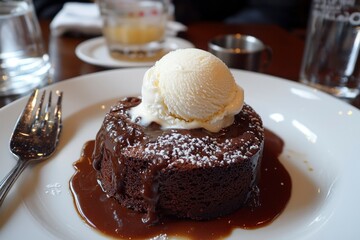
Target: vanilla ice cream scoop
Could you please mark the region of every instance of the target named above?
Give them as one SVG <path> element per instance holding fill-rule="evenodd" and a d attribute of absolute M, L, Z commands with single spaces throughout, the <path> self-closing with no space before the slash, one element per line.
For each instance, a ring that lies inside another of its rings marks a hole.
<path fill-rule="evenodd" d="M 144 76 L 142 90 L 142 100 L 141 104 L 131 110 L 132 120 L 141 117 L 140 124 L 145 125 L 155 122 L 159 124 L 164 128 L 183 128 L 188 129 L 201 127 L 213 132 L 217 132 L 222 128 L 231 125 L 234 119 L 234 115 L 241 111 L 244 101 L 244 96 L 243 89 L 237 85 L 228 67 L 218 58 L 206 51 L 193 48 L 175 50 L 169 53 L 156 62 L 154 66 L 147 71 Z"/>

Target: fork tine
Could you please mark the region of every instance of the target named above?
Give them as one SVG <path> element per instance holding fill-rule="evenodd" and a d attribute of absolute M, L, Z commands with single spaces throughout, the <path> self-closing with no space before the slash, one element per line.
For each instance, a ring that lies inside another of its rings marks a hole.
<path fill-rule="evenodd" d="M 59 92 L 58 94 L 58 98 L 57 103 L 55 109 L 55 121 L 60 121 L 61 124 L 61 120 L 62 108 L 61 109 L 62 102 L 63 92 Z"/>
<path fill-rule="evenodd" d="M 39 89 L 35 89 L 32 93 L 28 100 L 28 101 L 25 108 L 24 109 L 19 119 L 22 119 L 22 122 L 27 123 L 29 123 L 32 117 L 32 113 L 36 105 L 36 102 L 39 91 Z"/>
<path fill-rule="evenodd" d="M 45 120 L 48 120 L 49 119 L 50 109 L 51 111 L 52 99 L 52 91 L 50 91 L 49 94 L 48 99 L 48 103 L 45 109 Z"/>
<path fill-rule="evenodd" d="M 50 119 L 50 114 L 52 102 L 52 91 L 50 91 L 49 94 L 47 103 L 45 107 L 43 117 L 39 120 L 41 120 L 41 124 L 40 126 L 41 130 L 45 132 L 47 129 L 48 124 L 47 124 Z"/>
<path fill-rule="evenodd" d="M 35 89 L 30 96 L 25 107 L 19 117 L 17 121 L 16 128 L 21 129 L 22 129 L 23 132 L 27 132 L 31 129 L 29 128 L 33 116 L 33 112 L 36 105 L 37 99 L 39 93 L 39 89 Z"/>
<path fill-rule="evenodd" d="M 46 91 L 44 90 L 42 95 L 40 99 L 40 102 L 36 111 L 35 117 L 35 121 L 39 121 L 42 119 L 40 119 L 42 112 L 42 107 L 44 102 Z"/>
<path fill-rule="evenodd" d="M 41 96 L 40 101 L 38 105 L 36 110 L 34 119 L 32 124 L 31 125 L 31 131 L 36 132 L 34 131 L 39 131 L 42 129 L 43 129 L 44 124 L 43 119 L 44 121 L 44 118 L 42 114 L 44 101 L 45 99 L 46 91 L 44 90 Z"/>
<path fill-rule="evenodd" d="M 62 104 L 63 92 L 60 91 L 59 93 L 57 90 L 56 94 L 57 92 L 58 97 L 54 111 L 54 123 L 53 127 L 57 130 L 56 131 L 52 133 L 56 134 L 58 136 L 59 136 L 62 129 Z M 59 139 L 57 136 L 56 141 L 54 147 L 57 145 Z"/>

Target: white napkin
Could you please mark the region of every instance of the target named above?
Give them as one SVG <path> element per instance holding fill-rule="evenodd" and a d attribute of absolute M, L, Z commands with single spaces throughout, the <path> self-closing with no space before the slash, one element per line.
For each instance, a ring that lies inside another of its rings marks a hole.
<path fill-rule="evenodd" d="M 101 35 L 102 31 L 102 22 L 100 14 L 98 7 L 95 3 L 88 3 L 68 2 L 64 4 L 62 9 L 54 18 L 50 24 L 51 33 L 55 36 L 59 36 L 65 33 L 69 32 L 80 33 L 90 35 Z M 173 21 L 169 21 L 167 25 L 166 34 L 168 36 L 175 36 L 178 32 L 187 30 L 186 26 L 178 22 Z"/>

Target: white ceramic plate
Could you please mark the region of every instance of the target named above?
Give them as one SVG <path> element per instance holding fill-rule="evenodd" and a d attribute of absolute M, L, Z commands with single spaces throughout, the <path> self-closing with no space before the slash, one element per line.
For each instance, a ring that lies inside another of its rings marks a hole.
<path fill-rule="evenodd" d="M 78 57 L 85 62 L 95 65 L 112 68 L 125 67 L 140 67 L 151 66 L 155 63 L 153 61 L 141 62 L 122 61 L 117 59 L 112 58 L 109 53 L 106 45 L 104 37 L 98 37 L 91 39 L 87 40 L 79 44 L 76 48 L 75 52 Z M 164 44 L 164 48 L 168 50 L 168 51 L 183 48 L 189 48 L 195 46 L 187 40 L 175 37 L 167 37 Z"/>
<path fill-rule="evenodd" d="M 290 173 L 293 183 L 293 191 L 290 201 L 285 210 L 273 223 L 266 227 L 254 230 L 235 230 L 228 239 L 274 239 L 278 240 L 299 239 L 358 239 L 360 232 L 358 221 L 360 214 L 360 190 L 358 186 L 360 179 L 360 163 L 359 158 L 360 140 L 360 111 L 353 107 L 332 97 L 302 85 L 289 81 L 270 76 L 243 71 L 233 70 L 237 82 L 245 88 L 246 102 L 253 106 L 262 117 L 266 128 L 273 131 L 284 139 L 285 145 L 281 160 Z M 0 210 L 0 239 L 68 239 L 107 239 L 82 221 L 76 212 L 68 185 L 74 170 L 71 164 L 78 159 L 83 144 L 88 140 L 93 139 L 100 126 L 105 113 L 117 99 L 126 96 L 139 96 L 145 68 L 106 71 L 83 76 L 49 86 L 49 89 L 64 91 L 63 113 L 64 125 L 62 136 L 57 152 L 52 159 L 26 170 L 14 186 Z M 15 122 L 27 99 L 21 99 L 0 109 L 0 150 L 1 156 L 0 179 L 16 164 L 8 149 L 8 143 Z"/>

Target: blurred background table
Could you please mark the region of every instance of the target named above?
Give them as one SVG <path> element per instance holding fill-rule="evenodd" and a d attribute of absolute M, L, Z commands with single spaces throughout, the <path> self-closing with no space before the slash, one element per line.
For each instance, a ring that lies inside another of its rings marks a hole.
<path fill-rule="evenodd" d="M 179 37 L 184 38 L 193 43 L 195 47 L 207 50 L 207 44 L 210 38 L 220 34 L 237 33 L 248 34 L 257 37 L 272 48 L 273 52 L 273 59 L 267 73 L 273 75 L 293 80 L 298 80 L 304 43 L 304 41 L 275 25 L 232 25 L 215 22 L 202 22 L 188 25 L 188 30 L 179 34 Z M 49 38 L 49 52 L 52 63 L 55 69 L 55 74 L 54 79 L 58 81 L 84 74 L 99 71 L 107 69 L 88 64 L 77 58 L 75 54 L 75 49 L 78 44 L 87 39 L 87 37 L 73 36 L 51 37 L 49 33 L 49 29 L 43 26 L 43 31 L 44 37 Z"/>
<path fill-rule="evenodd" d="M 298 81 L 304 45 L 304 40 L 303 35 L 295 34 L 283 29 L 276 25 L 260 24 L 227 24 L 219 22 L 196 22 L 188 25 L 188 30 L 179 34 L 179 37 L 186 39 L 194 44 L 198 48 L 207 50 L 207 44 L 210 38 L 220 34 L 238 33 L 252 35 L 260 39 L 272 48 L 273 54 L 272 62 L 265 73 L 294 81 Z M 42 20 L 40 21 L 45 41 L 48 45 L 48 50 L 54 70 L 53 82 L 63 81 L 73 77 L 100 71 L 109 69 L 89 64 L 79 59 L 75 54 L 75 49 L 77 45 L 86 40 L 92 38 L 88 36 L 76 35 L 73 34 L 56 37 L 51 35 L 49 27 L 50 21 Z M 0 98 L 0 108 L 19 97 L 15 96 L 13 97 Z M 360 101 L 356 101 L 353 105 L 360 106 Z"/>

